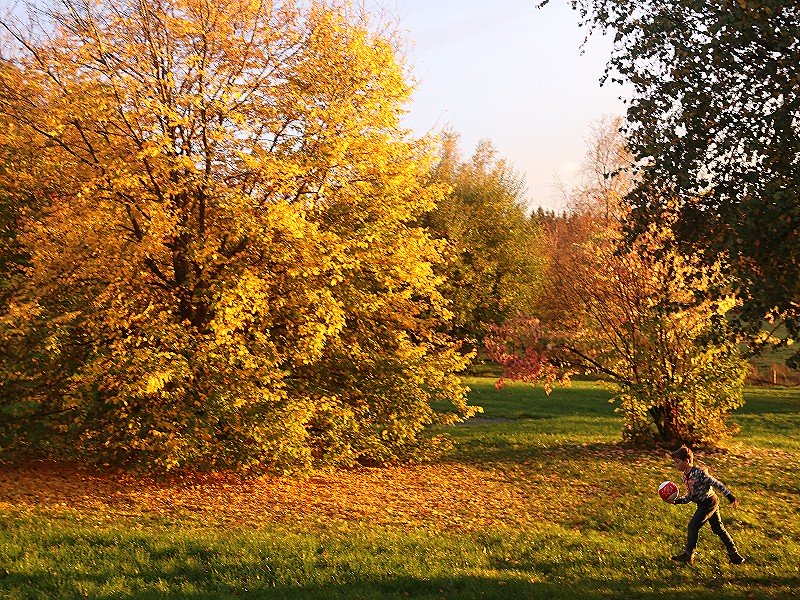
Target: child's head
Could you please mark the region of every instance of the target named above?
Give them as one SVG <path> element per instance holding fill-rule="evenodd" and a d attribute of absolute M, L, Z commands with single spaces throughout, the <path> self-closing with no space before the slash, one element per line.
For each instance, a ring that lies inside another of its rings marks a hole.
<path fill-rule="evenodd" d="M 693 453 L 691 449 L 685 445 L 682 446 L 670 454 L 675 464 L 676 468 L 684 469 L 693 464 Z"/>

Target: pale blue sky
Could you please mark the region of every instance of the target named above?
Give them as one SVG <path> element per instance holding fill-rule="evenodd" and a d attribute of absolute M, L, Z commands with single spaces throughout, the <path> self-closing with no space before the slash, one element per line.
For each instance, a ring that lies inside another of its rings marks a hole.
<path fill-rule="evenodd" d="M 568 185 L 585 152 L 590 125 L 605 115 L 624 115 L 625 106 L 619 98 L 626 90 L 611 82 L 602 87 L 598 84 L 611 50 L 611 40 L 597 35 L 591 37 L 582 56 L 580 47 L 587 30 L 578 27 L 578 15 L 568 7 L 568 0 L 554 0 L 542 9 L 536 9 L 537 0 L 371 0 L 383 6 L 387 16 L 395 18 L 411 43 L 407 59 L 418 85 L 406 123 L 420 133 L 449 126 L 462 135 L 462 150 L 468 155 L 481 138 L 491 139 L 499 152 L 525 179 L 533 206 L 560 209 L 564 205 L 555 176 Z"/>

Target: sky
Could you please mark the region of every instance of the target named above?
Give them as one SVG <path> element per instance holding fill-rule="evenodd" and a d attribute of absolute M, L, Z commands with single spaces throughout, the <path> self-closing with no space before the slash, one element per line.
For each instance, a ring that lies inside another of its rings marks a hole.
<path fill-rule="evenodd" d="M 610 82 L 601 87 L 599 82 L 611 51 L 611 40 L 595 33 L 581 50 L 587 29 L 578 27 L 579 15 L 568 7 L 568 0 L 554 0 L 539 10 L 536 0 L 372 0 L 383 8 L 386 17 L 394 19 L 408 43 L 407 61 L 417 86 L 405 123 L 419 135 L 449 127 L 461 135 L 461 151 L 467 157 L 481 139 L 489 139 L 506 162 L 525 179 L 530 206 L 558 210 L 565 207 L 562 188 L 575 182 L 575 174 L 585 155 L 591 125 L 606 116 L 624 115 L 624 87 Z"/>

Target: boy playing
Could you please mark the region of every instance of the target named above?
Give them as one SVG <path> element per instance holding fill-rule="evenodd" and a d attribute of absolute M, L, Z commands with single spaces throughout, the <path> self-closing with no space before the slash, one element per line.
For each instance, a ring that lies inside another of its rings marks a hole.
<path fill-rule="evenodd" d="M 688 525 L 688 531 L 687 540 L 684 552 L 672 557 L 674 561 L 692 564 L 700 528 L 708 521 L 712 530 L 722 541 L 727 550 L 730 562 L 737 565 L 746 561 L 738 552 L 731 537 L 724 527 L 718 510 L 719 500 L 712 487 L 718 489 L 730 503 L 735 507 L 739 505 L 739 501 L 723 483 L 710 476 L 707 471 L 693 465 L 693 453 L 691 449 L 684 445 L 671 454 L 676 468 L 683 472 L 683 481 L 687 491 L 685 495 L 674 499 L 673 504 L 686 504 L 693 501 L 698 505 L 696 511 Z"/>

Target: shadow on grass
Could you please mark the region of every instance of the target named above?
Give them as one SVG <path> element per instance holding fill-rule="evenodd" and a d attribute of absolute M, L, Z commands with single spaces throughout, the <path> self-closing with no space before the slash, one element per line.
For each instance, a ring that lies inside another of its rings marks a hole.
<path fill-rule="evenodd" d="M 374 581 L 366 580 L 343 583 L 324 583 L 316 586 L 261 583 L 223 583 L 212 579 L 208 572 L 198 571 L 192 575 L 192 589 L 187 589 L 176 577 L 183 578 L 190 573 L 149 573 L 148 581 L 142 582 L 138 591 L 120 590 L 88 594 L 91 598 L 130 600 L 214 600 L 227 598 L 285 600 L 315 600 L 412 598 L 417 599 L 542 599 L 551 600 L 580 598 L 584 600 L 611 598 L 625 598 L 647 600 L 690 597 L 697 600 L 718 600 L 728 598 L 778 598 L 785 591 L 800 588 L 800 577 L 736 578 L 735 582 L 700 580 L 674 588 L 665 583 L 648 585 L 631 581 L 591 581 L 560 583 L 536 581 L 534 572 L 530 581 L 514 578 L 494 578 L 473 576 L 433 578 L 396 577 Z M 85 597 L 85 590 L 103 584 L 104 574 L 88 575 L 68 581 L 61 577 L 56 582 L 49 576 L 40 577 L 5 574 L 0 569 L 0 591 L 7 590 L 12 598 L 53 598 L 61 599 Z"/>
<path fill-rule="evenodd" d="M 354 554 L 351 542 L 325 542 L 301 536 L 276 541 L 248 536 L 242 539 L 222 540 L 214 538 L 186 539 L 165 532 L 156 538 L 140 533 L 69 532 L 50 532 L 47 540 L 31 553 L 21 549 L 0 555 L 0 598 L 64 600 L 82 598 L 133 600 L 206 600 L 232 598 L 288 600 L 387 599 L 391 598 L 440 599 L 573 599 L 628 598 L 646 600 L 692 597 L 699 600 L 790 597 L 800 586 L 800 577 L 795 570 L 779 575 L 749 564 L 741 569 L 726 566 L 713 573 L 661 565 L 637 578 L 620 573 L 576 579 L 576 573 L 563 563 L 547 552 L 511 561 L 503 554 L 488 557 L 479 568 L 483 573 L 424 573 L 429 569 L 437 572 L 442 548 L 412 543 L 401 548 L 369 544 Z M 409 574 L 406 569 L 421 570 Z"/>

